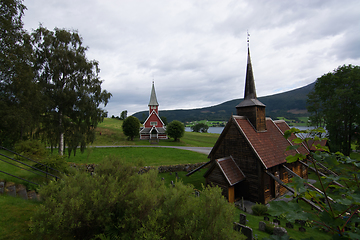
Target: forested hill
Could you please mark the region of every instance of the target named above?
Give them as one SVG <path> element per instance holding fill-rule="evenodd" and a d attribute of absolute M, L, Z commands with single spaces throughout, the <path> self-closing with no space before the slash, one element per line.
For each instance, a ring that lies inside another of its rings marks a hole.
<path fill-rule="evenodd" d="M 278 117 L 284 117 L 292 119 L 299 117 L 309 116 L 306 107 L 307 94 L 313 89 L 315 82 L 308 85 L 297 89 L 269 96 L 257 98 L 266 105 L 266 116 L 276 119 Z M 234 99 L 214 106 L 202 108 L 186 110 L 160 110 L 160 117 L 166 117 L 168 121 L 177 120 L 185 122 L 200 120 L 218 120 L 227 121 L 232 114 L 236 114 L 236 110 L 235 106 L 239 104 L 243 99 Z M 141 121 L 144 121 L 148 116 L 148 111 L 141 111 L 132 115 L 136 117 Z"/>

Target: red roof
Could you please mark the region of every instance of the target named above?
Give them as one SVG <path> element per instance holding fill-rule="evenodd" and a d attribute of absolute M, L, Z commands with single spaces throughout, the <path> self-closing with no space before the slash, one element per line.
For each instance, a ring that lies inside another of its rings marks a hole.
<path fill-rule="evenodd" d="M 231 156 L 223 158 L 219 159 L 216 159 L 216 162 L 219 167 L 225 176 L 230 186 L 231 186 L 245 179 L 245 175 L 243 173 L 237 165 Z"/>
<path fill-rule="evenodd" d="M 287 123 L 283 120 L 278 120 L 273 122 L 279 127 L 283 134 L 285 133 L 285 131 L 290 129 L 290 128 Z M 301 145 L 297 150 L 302 154 L 308 154 L 309 152 L 305 146 L 303 145 L 305 144 L 301 144 Z M 293 145 L 295 144 L 291 141 L 296 138 L 297 138 L 295 134 L 291 134 L 289 138 L 288 139 L 291 143 Z"/>
<path fill-rule="evenodd" d="M 267 130 L 262 132 L 257 132 L 246 118 L 237 116 L 233 116 L 239 128 L 247 139 L 249 143 L 252 147 L 255 152 L 266 168 L 270 168 L 277 165 L 282 164 L 286 162 L 285 158 L 289 155 L 294 155 L 298 152 L 294 150 L 286 151 L 284 150 L 292 144 L 288 140 L 284 138 L 283 133 L 277 125 L 271 119 L 267 118 L 266 123 Z M 284 129 L 284 125 L 280 124 L 283 129 Z"/>

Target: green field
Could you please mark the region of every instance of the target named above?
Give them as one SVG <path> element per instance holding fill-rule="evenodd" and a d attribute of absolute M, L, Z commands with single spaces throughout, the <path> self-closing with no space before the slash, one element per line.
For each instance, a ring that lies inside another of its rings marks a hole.
<path fill-rule="evenodd" d="M 122 127 L 122 120 L 115 119 L 109 118 L 105 118 L 103 122 L 99 124 L 96 130 L 96 138 L 94 142 L 91 146 L 108 146 L 131 145 L 152 145 L 146 140 L 141 140 L 137 137 L 132 141 L 127 140 L 127 137 L 123 134 Z M 212 147 L 215 143 L 219 135 L 220 134 L 203 133 L 185 132 L 184 137 L 180 138 L 180 142 L 174 142 L 174 139 L 162 140 L 159 141 L 159 145 L 166 146 L 181 146 L 204 147 Z"/>

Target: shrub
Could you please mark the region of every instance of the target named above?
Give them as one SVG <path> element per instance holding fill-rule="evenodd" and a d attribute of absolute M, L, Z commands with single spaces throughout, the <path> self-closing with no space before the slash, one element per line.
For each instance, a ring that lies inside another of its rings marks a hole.
<path fill-rule="evenodd" d="M 63 173 L 69 173 L 69 166 L 66 161 L 66 156 L 61 156 L 56 154 L 54 155 L 49 155 L 43 159 L 38 161 L 40 162 L 38 163 L 33 166 L 44 171 L 46 171 L 55 175 L 59 175 L 59 171 Z M 55 169 L 57 170 L 52 170 Z"/>
<path fill-rule="evenodd" d="M 200 197 L 195 197 L 193 187 L 184 185 L 180 182 L 176 182 L 174 187 L 165 186 L 164 182 L 158 180 L 156 170 L 143 174 L 137 174 L 139 168 L 115 159 L 109 159 L 97 166 L 95 176 L 81 171 L 70 177 L 66 176 L 60 181 L 53 181 L 39 190 L 44 201 L 37 211 L 31 222 L 31 231 L 35 234 L 42 236 L 46 234 L 52 234 L 53 238 L 64 239 L 70 238 L 83 239 L 99 238 L 104 239 L 239 239 L 239 233 L 232 230 L 232 223 L 235 208 L 221 196 L 221 188 L 207 188 L 200 193 Z"/>
<path fill-rule="evenodd" d="M 268 209 L 267 206 L 262 204 L 257 203 L 251 207 L 252 210 L 254 215 L 259 216 L 265 215 Z"/>
<path fill-rule="evenodd" d="M 40 160 L 44 158 L 48 155 L 48 152 L 44 144 L 37 140 L 25 140 L 27 141 L 22 141 L 18 143 L 16 143 L 14 147 L 14 151 L 26 157 L 36 161 Z"/>
<path fill-rule="evenodd" d="M 266 223 L 265 228 L 265 232 L 271 235 L 273 234 L 275 226 L 269 223 Z"/>

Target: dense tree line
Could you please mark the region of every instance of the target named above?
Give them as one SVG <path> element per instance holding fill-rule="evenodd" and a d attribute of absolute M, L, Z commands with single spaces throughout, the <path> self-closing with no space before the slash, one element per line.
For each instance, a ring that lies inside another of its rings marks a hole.
<path fill-rule="evenodd" d="M 56 28 L 52 31 L 42 26 L 30 33 L 23 29 L 22 17 L 26 8 L 22 3 L 22 0 L 2 0 L 0 8 L 1 19 L 0 44 L 1 49 L 0 62 L 0 114 L 2 118 L 0 122 L 0 145 L 11 147 L 17 141 L 32 138 L 37 138 L 47 142 L 52 147 L 58 147 L 61 156 L 66 144 L 70 153 L 75 151 L 79 145 L 83 152 L 87 143 L 94 141 L 94 130 L 99 122 L 103 119 L 106 113 L 100 108 L 100 104 L 107 104 L 111 94 L 101 88 L 102 81 L 99 77 L 99 65 L 97 61 L 91 61 L 86 58 L 86 52 L 87 48 L 82 45 L 82 38 L 77 32 Z"/>
<path fill-rule="evenodd" d="M 342 65 L 333 71 L 326 74 L 317 79 L 314 89 L 308 96 L 308 110 L 311 114 L 310 120 L 313 125 L 320 127 L 326 126 L 328 134 L 330 150 L 333 152 L 340 151 L 349 156 L 351 149 L 351 144 L 355 143 L 359 145 L 360 104 L 360 67 L 351 65 Z"/>

